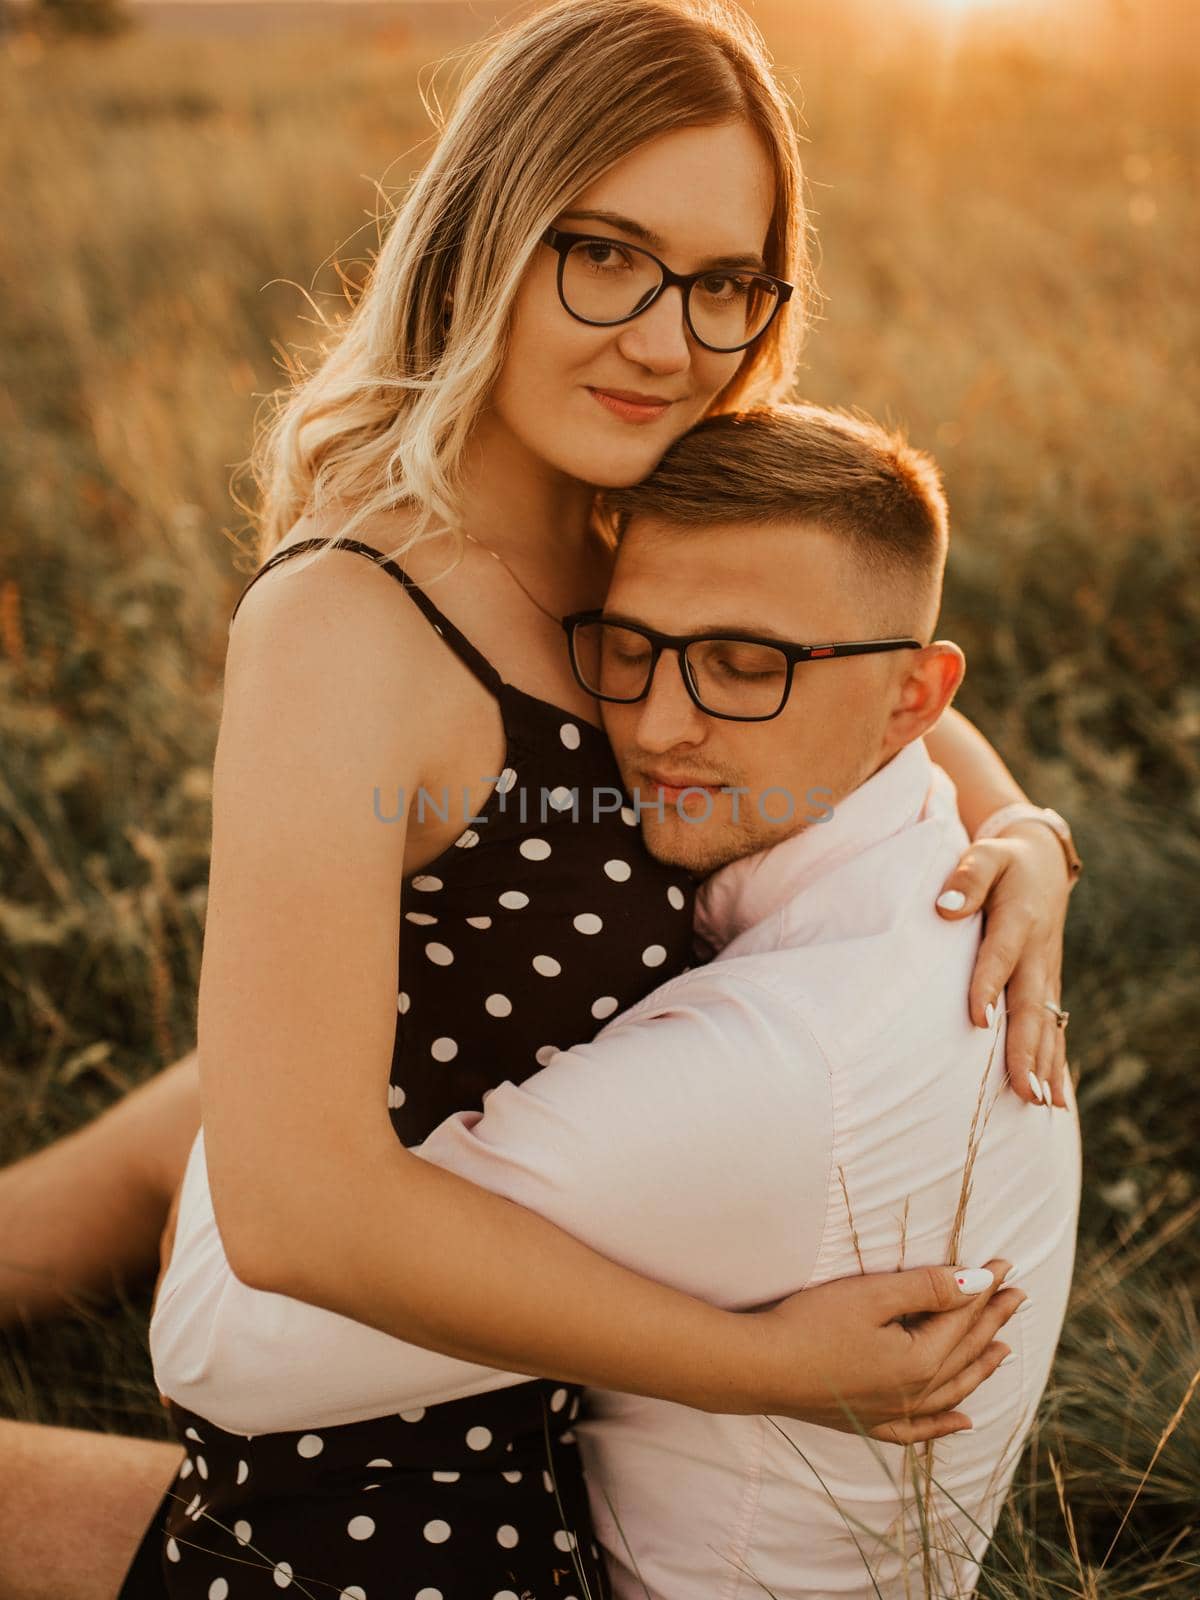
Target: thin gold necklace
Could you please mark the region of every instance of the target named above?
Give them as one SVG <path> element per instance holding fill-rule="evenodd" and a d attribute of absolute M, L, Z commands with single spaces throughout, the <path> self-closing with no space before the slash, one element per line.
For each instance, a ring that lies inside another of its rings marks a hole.
<path fill-rule="evenodd" d="M 532 604 L 557 625 L 561 625 L 561 617 L 550 611 L 535 598 L 526 587 L 516 573 L 503 558 L 494 550 L 484 544 L 464 529 L 464 537 L 476 544 L 500 563 L 505 569 Z"/>

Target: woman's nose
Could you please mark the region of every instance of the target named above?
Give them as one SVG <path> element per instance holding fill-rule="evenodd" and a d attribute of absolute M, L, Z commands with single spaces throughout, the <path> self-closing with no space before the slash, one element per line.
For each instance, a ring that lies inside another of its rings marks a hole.
<path fill-rule="evenodd" d="M 624 326 L 618 340 L 618 346 L 625 357 L 649 370 L 664 374 L 683 370 L 690 364 L 691 354 L 685 325 L 682 292 L 677 286 L 671 286 L 662 293 L 654 303 Z"/>

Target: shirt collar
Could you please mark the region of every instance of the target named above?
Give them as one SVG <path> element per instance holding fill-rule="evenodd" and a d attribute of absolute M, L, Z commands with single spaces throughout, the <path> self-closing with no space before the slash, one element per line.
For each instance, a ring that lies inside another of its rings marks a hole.
<path fill-rule="evenodd" d="M 695 930 L 713 951 L 719 951 L 746 930 L 764 921 L 845 861 L 918 821 L 925 813 L 937 771 L 921 738 L 908 743 L 874 774 L 833 806 L 833 814 L 828 821 L 810 824 L 773 845 L 724 865 L 709 877 L 698 889 L 695 912 Z"/>

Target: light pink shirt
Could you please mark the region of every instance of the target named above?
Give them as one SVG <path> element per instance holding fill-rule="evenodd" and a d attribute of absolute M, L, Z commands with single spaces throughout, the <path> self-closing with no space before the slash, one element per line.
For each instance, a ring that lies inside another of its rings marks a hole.
<path fill-rule="evenodd" d="M 967 843 L 950 781 L 917 740 L 842 801 L 831 819 L 718 871 L 700 891 L 696 927 L 720 955 L 671 981 L 524 1082 L 490 1090 L 484 1111 L 460 1111 L 437 1127 L 416 1153 L 538 1212 L 618 1262 L 725 1308 L 751 1308 L 837 1276 L 946 1261 L 974 1122 L 975 1150 L 957 1262 L 1009 1257 L 1032 1301 L 1002 1332 L 1017 1356 L 968 1399 L 974 1430 L 936 1444 L 931 1518 L 939 1531 L 933 1593 L 969 1593 L 1048 1374 L 1063 1319 L 1074 1257 L 1081 1155 L 1073 1097 L 1067 1113 L 1024 1104 L 1006 1087 L 1003 1014 L 992 1031 L 972 1026 L 965 1003 L 981 920 L 944 921 L 932 901 Z M 818 1596 L 922 1593 L 920 1522 L 903 1449 L 781 1418 L 713 1415 L 663 1401 L 592 1389 L 592 1415 L 577 1424 L 597 1527 L 620 1600 L 749 1600 L 768 1589 L 784 1600 Z M 315 1428 L 458 1398 L 525 1378 L 423 1351 L 325 1310 L 243 1286 L 227 1267 L 209 1201 L 201 1133 L 187 1167 L 175 1249 L 150 1329 L 157 1383 L 182 1405 L 235 1432 Z"/>

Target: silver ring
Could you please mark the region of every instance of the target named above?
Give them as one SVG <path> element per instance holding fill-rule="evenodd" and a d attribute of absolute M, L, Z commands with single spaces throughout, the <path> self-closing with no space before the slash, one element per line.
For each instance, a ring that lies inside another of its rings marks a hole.
<path fill-rule="evenodd" d="M 1055 1015 L 1058 1029 L 1061 1030 L 1065 1029 L 1069 1020 L 1069 1011 L 1063 1009 L 1052 1001 L 1046 1001 L 1042 1004 Z"/>

